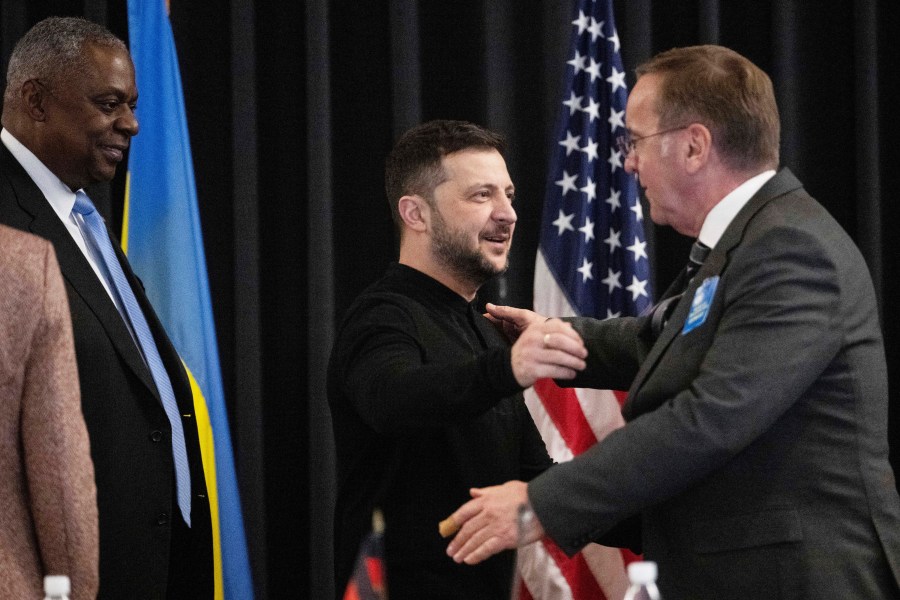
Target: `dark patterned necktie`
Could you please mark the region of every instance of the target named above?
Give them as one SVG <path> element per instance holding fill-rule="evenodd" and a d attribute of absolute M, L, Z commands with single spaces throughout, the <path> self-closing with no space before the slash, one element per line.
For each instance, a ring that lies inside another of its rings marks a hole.
<path fill-rule="evenodd" d="M 692 245 L 688 262 L 685 268 L 684 286 L 680 292 L 661 301 L 650 310 L 651 326 L 654 338 L 658 338 L 675 308 L 693 277 L 703 264 L 712 249 L 698 240 Z"/>

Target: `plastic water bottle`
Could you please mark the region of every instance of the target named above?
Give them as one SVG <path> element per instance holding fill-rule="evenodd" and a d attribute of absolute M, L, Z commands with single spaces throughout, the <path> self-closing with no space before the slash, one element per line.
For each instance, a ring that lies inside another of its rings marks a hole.
<path fill-rule="evenodd" d="M 624 597 L 624 600 L 661 600 L 661 596 L 656 585 L 656 581 L 658 573 L 657 564 L 651 561 L 646 561 L 642 562 L 634 562 L 628 565 L 627 569 L 630 585 Z"/>
<path fill-rule="evenodd" d="M 62 575 L 50 575 L 44 577 L 44 586 L 45 600 L 68 600 L 70 592 L 70 580 L 68 576 Z"/>

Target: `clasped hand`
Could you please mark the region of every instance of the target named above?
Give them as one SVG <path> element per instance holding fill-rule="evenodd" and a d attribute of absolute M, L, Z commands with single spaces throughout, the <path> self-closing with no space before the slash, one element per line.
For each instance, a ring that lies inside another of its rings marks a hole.
<path fill-rule="evenodd" d="M 470 490 L 473 499 L 460 507 L 450 518 L 461 528 L 448 547 L 447 553 L 456 563 L 476 564 L 503 550 L 526 545 L 540 540 L 544 535 L 544 530 L 536 517 L 529 519 L 521 531 L 519 531 L 519 513 L 521 506 L 528 506 L 527 484 L 520 481 L 510 481 L 501 485 L 484 488 L 474 488 Z"/>
<path fill-rule="evenodd" d="M 548 319 L 532 311 L 510 307 L 487 304 L 487 316 L 513 343 L 511 354 L 512 369 L 516 380 L 522 387 L 530 387 L 540 378 L 573 379 L 586 365 L 587 350 L 580 336 L 570 324 L 557 319 Z"/>

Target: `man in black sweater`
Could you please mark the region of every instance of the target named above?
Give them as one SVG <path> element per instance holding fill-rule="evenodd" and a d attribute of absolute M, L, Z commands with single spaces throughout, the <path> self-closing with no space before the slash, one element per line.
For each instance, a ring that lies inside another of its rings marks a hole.
<path fill-rule="evenodd" d="M 360 543 L 368 529 L 374 507 L 384 511 L 386 576 L 391 599 L 419 598 L 508 599 L 515 556 L 508 551 L 475 568 L 456 565 L 447 555 L 436 524 L 469 496 L 469 490 L 513 479 L 527 481 L 552 464 L 520 393 L 540 377 L 571 378 L 584 367 L 585 347 L 570 325 L 554 319 L 537 324 L 524 333 L 512 347 L 476 307 L 476 292 L 487 279 L 506 270 L 515 221 L 514 188 L 501 153 L 504 147 L 502 137 L 470 123 L 432 120 L 403 134 L 386 162 L 386 191 L 400 238 L 400 261 L 389 266 L 385 275 L 360 295 L 344 317 L 331 358 L 327 384 L 337 448 L 338 492 L 335 529 L 337 591 L 343 593 Z"/>

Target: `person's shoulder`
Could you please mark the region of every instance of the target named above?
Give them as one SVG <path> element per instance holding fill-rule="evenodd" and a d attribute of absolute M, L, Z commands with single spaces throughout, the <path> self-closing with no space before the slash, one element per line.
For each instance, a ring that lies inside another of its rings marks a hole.
<path fill-rule="evenodd" d="M 0 224 L 0 288 L 4 292 L 1 304 L 6 318 L 15 320 L 19 328 L 25 323 L 32 322 L 43 306 L 42 299 L 51 283 L 52 269 L 57 268 L 52 246 L 49 242 L 35 235 Z M 17 330 L 21 335 L 23 330 Z"/>
<path fill-rule="evenodd" d="M 52 246 L 50 242 L 36 235 L 10 227 L 0 223 L 0 261 L 7 265 L 16 264 L 25 267 L 33 267 L 42 266 L 43 262 L 35 261 L 35 258 L 45 256 L 50 250 Z"/>
<path fill-rule="evenodd" d="M 343 320 L 344 325 L 355 321 L 364 320 L 375 323 L 379 322 L 392 321 L 399 317 L 409 316 L 416 311 L 418 302 L 409 296 L 388 286 L 378 285 L 382 282 L 376 282 L 357 297 L 346 311 Z"/>

